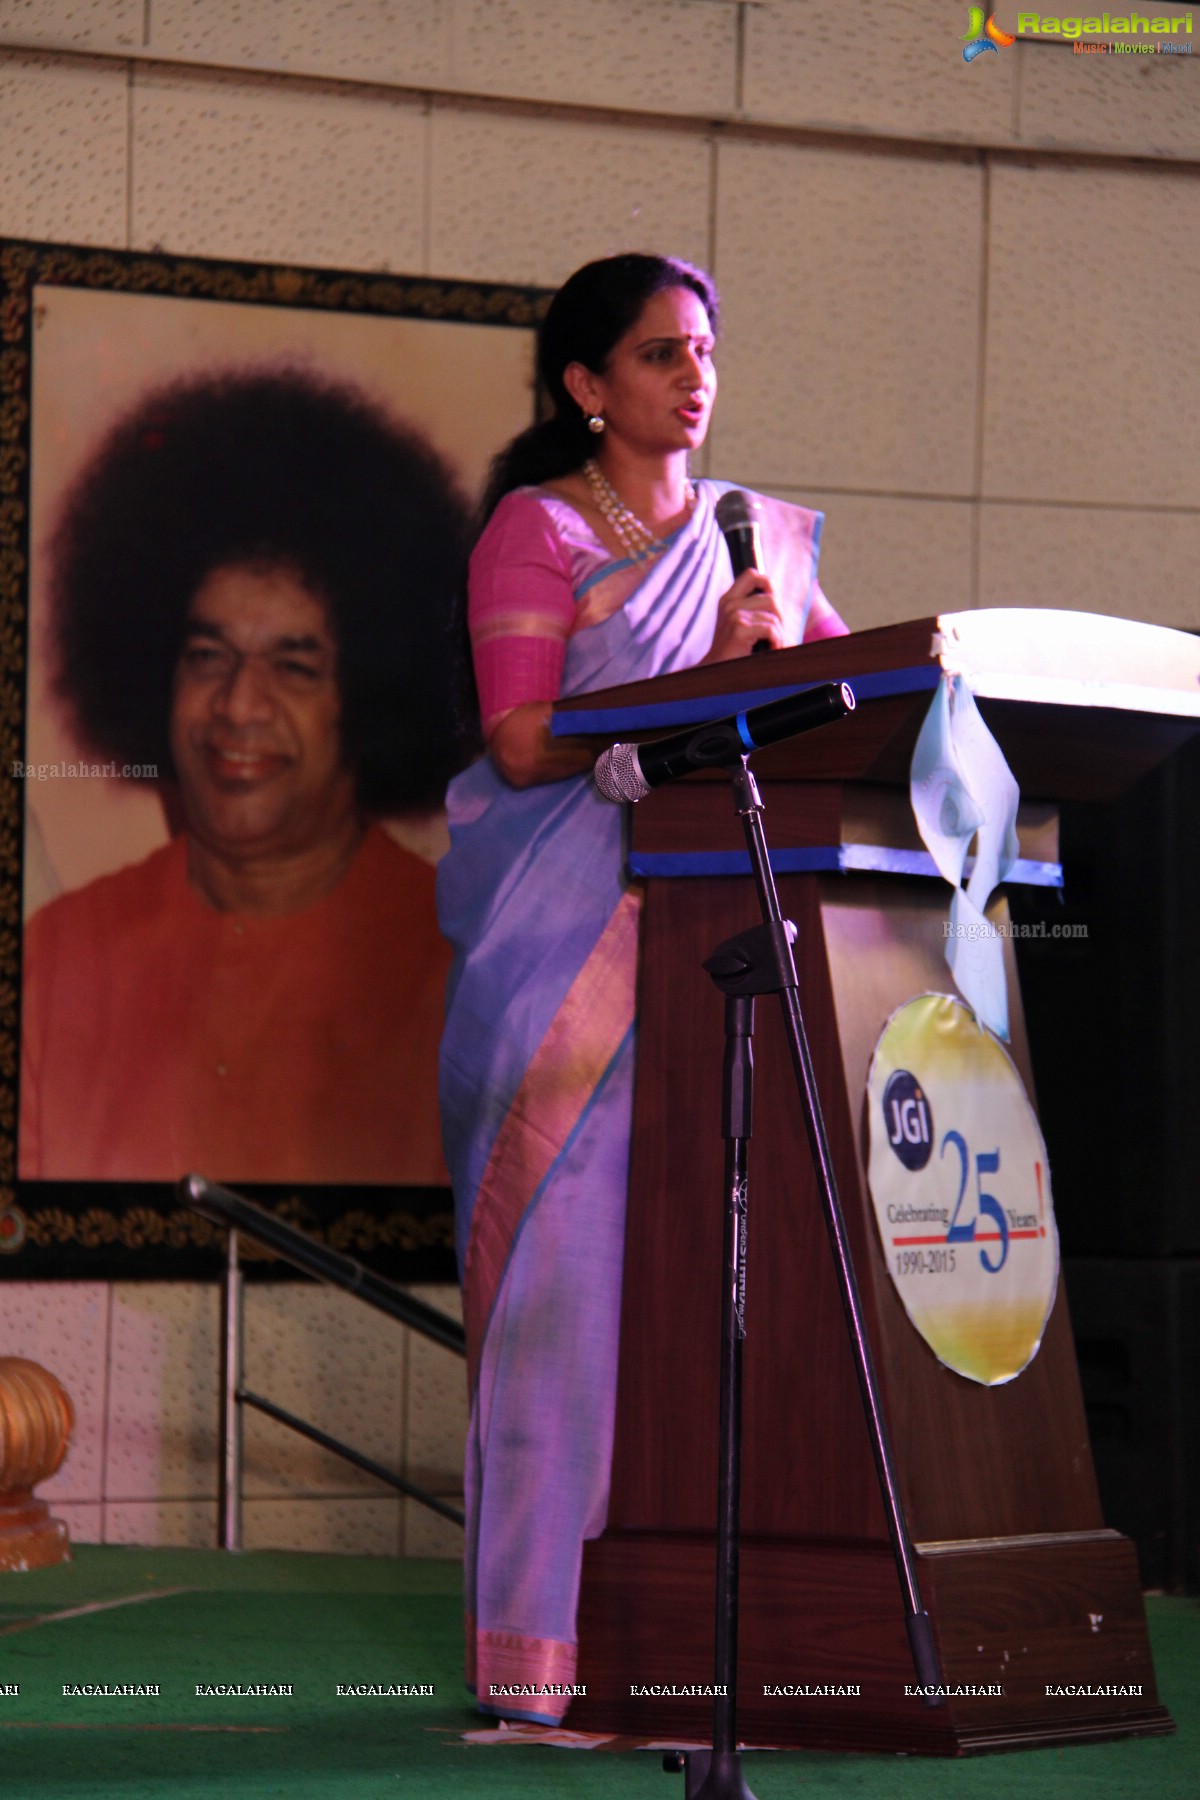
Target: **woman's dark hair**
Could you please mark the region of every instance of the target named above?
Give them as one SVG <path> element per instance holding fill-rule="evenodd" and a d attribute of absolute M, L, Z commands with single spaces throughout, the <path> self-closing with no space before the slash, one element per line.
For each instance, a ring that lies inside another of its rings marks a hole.
<path fill-rule="evenodd" d="M 449 471 L 426 443 L 355 388 L 285 366 L 204 373 L 152 391 L 109 431 L 67 494 L 52 542 L 51 627 L 59 696 L 67 702 L 83 744 L 109 758 L 173 773 L 169 743 L 172 685 L 190 603 L 209 573 L 233 563 L 290 567 L 326 606 L 337 646 L 343 757 L 355 773 L 363 812 L 379 815 L 437 803 L 460 758 L 454 723 L 451 617 L 464 566 L 467 508 Z"/>
<path fill-rule="evenodd" d="M 555 293 L 538 333 L 537 366 L 541 419 L 514 438 L 494 459 L 476 517 L 475 536 L 479 537 L 500 500 L 515 488 L 539 485 L 577 469 L 595 452 L 596 442 L 578 405 L 568 394 L 562 378 L 568 365 L 576 361 L 595 373 L 602 373 L 617 342 L 632 328 L 649 300 L 658 292 L 677 287 L 689 288 L 703 304 L 715 334 L 719 327 L 720 299 L 714 283 L 704 271 L 679 259 L 639 253 L 625 253 L 584 264 Z M 468 628 L 465 588 L 459 599 L 455 632 L 457 659 L 457 705 L 464 756 L 482 748 L 478 700 Z"/>
<path fill-rule="evenodd" d="M 648 301 L 658 292 L 677 287 L 689 288 L 702 301 L 715 334 L 718 328 L 720 304 L 716 288 L 708 274 L 683 260 L 639 253 L 626 253 L 589 263 L 575 272 L 555 294 L 538 334 L 537 371 L 548 415 L 514 439 L 494 461 L 480 510 L 481 526 L 503 496 L 512 489 L 553 479 L 581 466 L 597 447 L 579 407 L 566 391 L 562 378 L 568 365 L 576 361 L 595 373 L 602 373 L 617 342 L 634 325 Z"/>

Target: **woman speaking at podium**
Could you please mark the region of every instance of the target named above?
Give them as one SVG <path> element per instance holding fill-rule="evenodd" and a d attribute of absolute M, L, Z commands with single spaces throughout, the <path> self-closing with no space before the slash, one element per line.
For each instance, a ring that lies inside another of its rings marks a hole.
<path fill-rule="evenodd" d="M 820 515 L 760 501 L 765 575 L 748 568 L 736 579 L 713 509 L 727 483 L 690 479 L 687 459 L 704 441 L 716 392 L 717 290 L 704 272 L 672 259 L 626 253 L 580 268 L 554 297 L 539 336 L 538 367 L 552 414 L 513 440 L 494 465 L 470 572 L 468 619 L 486 754 L 450 786 L 451 848 L 438 873 L 439 917 L 454 950 L 441 1057 L 442 1128 L 455 1197 L 472 1400 L 467 1452 L 466 1675 L 482 1711 L 556 1724 L 570 1702 L 582 1541 L 604 1527 L 612 1446 L 633 1070 L 638 888 L 624 876 L 623 813 L 595 793 L 586 745 L 549 735 L 554 699 L 846 631 L 815 581 Z"/>

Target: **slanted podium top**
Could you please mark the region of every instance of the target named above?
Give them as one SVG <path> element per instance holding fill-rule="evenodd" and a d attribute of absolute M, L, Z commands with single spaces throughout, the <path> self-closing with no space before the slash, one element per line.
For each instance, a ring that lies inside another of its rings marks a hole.
<path fill-rule="evenodd" d="M 1200 729 L 1200 637 L 1142 622 L 1079 612 L 1015 607 L 945 613 L 762 655 L 700 667 L 560 701 L 554 707 L 554 734 L 638 741 L 832 680 L 851 682 L 858 702 L 856 712 L 834 731 L 814 733 L 756 754 L 754 766 L 767 779 L 870 782 L 907 787 L 912 751 L 932 691 L 944 674 L 964 676 L 1027 798 L 1108 799 L 1119 795 Z"/>

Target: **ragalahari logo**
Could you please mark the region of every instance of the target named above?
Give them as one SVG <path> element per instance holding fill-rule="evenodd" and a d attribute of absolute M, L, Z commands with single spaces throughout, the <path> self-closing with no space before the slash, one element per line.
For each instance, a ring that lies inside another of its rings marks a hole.
<path fill-rule="evenodd" d="M 985 17 L 982 7 L 973 6 L 969 8 L 969 29 L 963 40 L 965 44 L 963 52 L 964 61 L 969 64 L 986 51 L 997 52 L 999 47 L 1011 47 L 1016 41 L 1015 37 L 1003 31 L 997 24 L 994 13 Z"/>

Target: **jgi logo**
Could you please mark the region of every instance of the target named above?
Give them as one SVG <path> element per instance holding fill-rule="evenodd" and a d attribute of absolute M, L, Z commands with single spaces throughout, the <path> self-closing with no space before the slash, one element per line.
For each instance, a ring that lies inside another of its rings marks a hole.
<path fill-rule="evenodd" d="M 933 1125 L 930 1104 L 915 1077 L 908 1071 L 897 1069 L 890 1078 L 883 1094 L 883 1109 L 888 1141 L 902 1164 L 911 1171 L 921 1170 L 928 1162 L 932 1151 Z"/>

